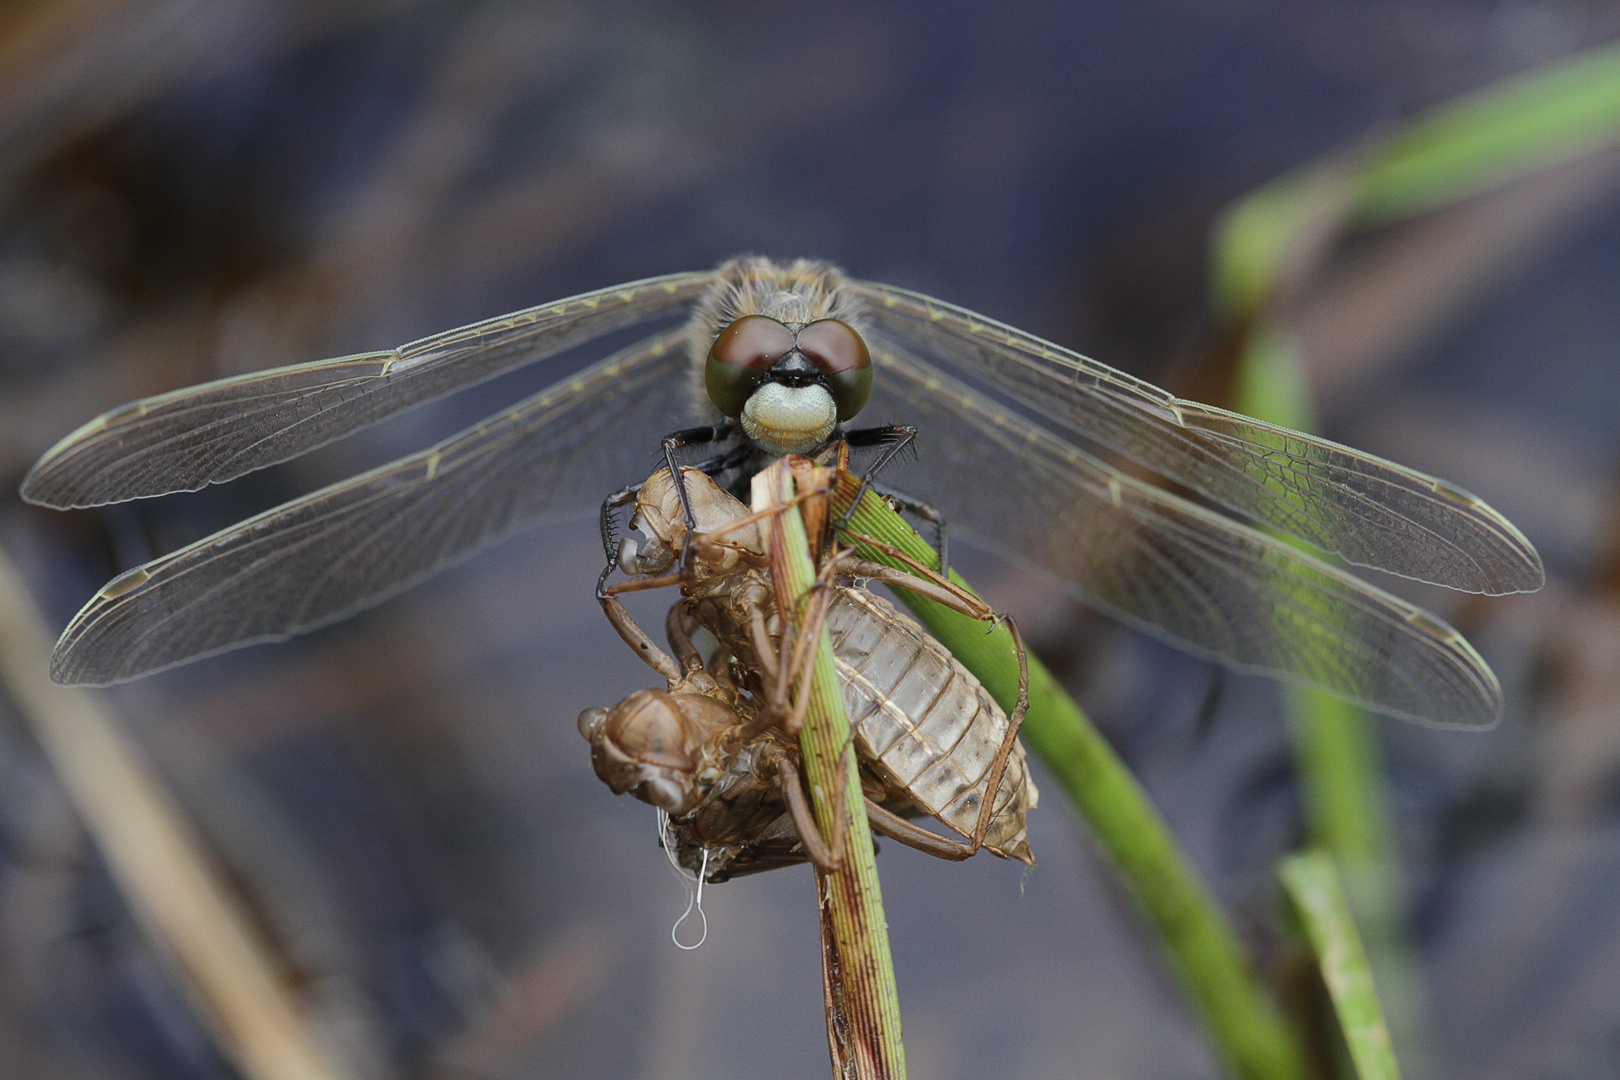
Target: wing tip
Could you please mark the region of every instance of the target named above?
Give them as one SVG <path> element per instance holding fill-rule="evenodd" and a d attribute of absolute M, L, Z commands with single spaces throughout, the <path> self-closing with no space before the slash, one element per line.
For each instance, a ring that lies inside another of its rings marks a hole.
<path fill-rule="evenodd" d="M 1545 566 L 1538 552 L 1527 543 L 1514 553 L 1520 556 L 1507 565 L 1488 572 L 1468 573 L 1460 563 L 1452 568 L 1462 572 L 1451 575 L 1409 575 L 1416 579 L 1463 592 L 1489 596 L 1504 596 L 1538 592 L 1547 582 Z"/>
<path fill-rule="evenodd" d="M 249 470 L 222 477 L 207 477 L 194 484 L 169 484 L 144 487 L 126 482 L 115 472 L 105 469 L 86 483 L 60 474 L 64 471 L 48 454 L 37 462 L 25 476 L 17 491 L 23 502 L 56 510 L 90 509 L 132 501 L 198 491 L 217 483 L 223 483 L 237 478 Z"/>
<path fill-rule="evenodd" d="M 53 509 L 71 509 L 76 508 L 72 501 L 65 501 L 58 497 L 47 482 L 47 478 L 41 475 L 40 464 L 36 464 L 25 476 L 18 489 L 19 496 L 26 503 Z"/>
<path fill-rule="evenodd" d="M 64 475 L 67 463 L 78 444 L 78 432 L 53 444 L 29 469 L 18 487 L 19 496 L 27 503 L 54 509 L 73 509 L 95 504 L 82 502 L 74 483 Z"/>
<path fill-rule="evenodd" d="M 65 648 L 61 643 L 53 653 L 49 669 L 51 682 L 66 687 L 97 688 L 107 687 L 135 678 L 142 673 L 118 674 L 88 669 L 69 644 Z"/>

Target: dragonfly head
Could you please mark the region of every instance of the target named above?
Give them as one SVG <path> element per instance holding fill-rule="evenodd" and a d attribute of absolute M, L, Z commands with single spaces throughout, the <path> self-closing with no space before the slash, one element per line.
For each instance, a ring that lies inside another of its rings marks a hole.
<path fill-rule="evenodd" d="M 699 693 L 639 690 L 611 708 L 594 707 L 584 710 L 578 718 L 579 731 L 590 742 L 593 767 L 601 779 L 617 794 L 629 793 L 679 819 L 699 805 L 709 786 L 703 780 L 718 773 L 712 766 L 718 738 L 741 723 L 738 714 L 725 703 Z"/>
<path fill-rule="evenodd" d="M 858 331 L 840 319 L 824 318 L 806 322 L 788 321 L 803 313 L 783 304 L 780 319 L 769 314 L 750 314 L 734 320 L 716 337 L 705 361 L 705 387 L 712 402 L 727 416 L 739 419 L 748 437 L 767 451 L 779 454 L 812 452 L 826 442 L 838 424 L 857 416 L 870 394 L 873 374 L 869 351 Z"/>

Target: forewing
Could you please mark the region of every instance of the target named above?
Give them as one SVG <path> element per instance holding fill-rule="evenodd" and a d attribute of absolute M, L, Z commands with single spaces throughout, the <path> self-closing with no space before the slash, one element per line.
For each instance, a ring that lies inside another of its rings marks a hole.
<path fill-rule="evenodd" d="M 1493 673 L 1461 635 L 1422 610 L 1248 527 L 1130 477 L 871 335 L 877 369 L 871 408 L 920 428 L 918 463 L 891 479 L 939 507 L 948 520 L 1058 576 L 1088 602 L 1143 629 L 1240 670 L 1269 674 L 1316 686 L 1391 715 L 1439 726 L 1482 727 L 1494 723 L 1501 710 L 1501 694 Z"/>
<path fill-rule="evenodd" d="M 1218 408 L 1176 398 L 1164 390 L 1017 329 L 923 295 L 875 283 L 853 281 L 847 285 L 866 301 L 877 329 L 980 377 L 1025 405 L 1253 519 L 1285 531 L 1354 563 L 1466 591 L 1498 594 L 1539 589 L 1544 579 L 1542 564 L 1532 545 L 1512 524 L 1480 499 L 1446 482 L 1343 445 Z"/>
<path fill-rule="evenodd" d="M 235 646 L 287 637 L 367 607 L 536 519 L 594 509 L 608 492 L 644 477 L 653 468 L 658 436 L 686 423 L 684 331 L 673 331 L 641 342 L 429 449 L 273 509 L 115 578 L 77 614 L 62 635 L 53 658 L 52 677 L 60 683 L 101 685 L 118 682 Z"/>
<path fill-rule="evenodd" d="M 712 270 L 653 278 L 584 294 L 450 330 L 394 349 L 277 368 L 212 382 L 129 403 L 92 420 L 47 451 L 24 480 L 22 494 L 27 501 L 58 507 L 90 506 L 199 488 L 296 456 L 404 409 L 628 325 L 665 315 L 694 301 L 714 278 Z"/>

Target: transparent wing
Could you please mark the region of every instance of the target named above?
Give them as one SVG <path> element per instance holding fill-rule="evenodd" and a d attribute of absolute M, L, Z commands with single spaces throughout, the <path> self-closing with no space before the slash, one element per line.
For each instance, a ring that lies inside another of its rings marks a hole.
<path fill-rule="evenodd" d="M 884 477 L 938 506 L 952 526 L 959 525 L 1063 579 L 1084 599 L 1123 620 L 1229 666 L 1316 686 L 1394 716 L 1439 726 L 1484 727 L 1501 714 L 1501 690 L 1488 666 L 1456 631 L 1422 610 L 1241 524 L 1126 475 L 870 334 L 877 369 L 871 406 L 919 427 L 919 460 Z"/>
<path fill-rule="evenodd" d="M 431 448 L 265 512 L 115 578 L 76 615 L 56 645 L 51 677 L 66 684 L 107 685 L 246 643 L 284 638 L 367 607 L 534 520 L 596 508 L 607 492 L 639 480 L 654 468 L 655 441 L 625 433 L 666 432 L 686 424 L 684 331 L 674 331 L 645 340 Z"/>
<path fill-rule="evenodd" d="M 1466 591 L 1496 594 L 1536 590 L 1545 580 L 1541 560 L 1528 540 L 1507 520 L 1478 498 L 1441 480 L 1333 442 L 1228 411 L 1177 398 L 1159 388 L 1022 331 L 920 294 L 875 283 L 852 281 L 846 284 L 866 301 L 877 330 L 983 378 L 1027 406 L 1244 515 L 1287 532 L 1354 563 Z"/>
<path fill-rule="evenodd" d="M 217 381 L 130 403 L 92 420 L 50 449 L 26 476 L 21 490 L 25 500 L 55 507 L 90 506 L 199 488 L 296 456 L 399 411 L 617 329 L 663 315 L 692 302 L 714 280 L 712 270 L 653 278 L 584 294 L 450 330 L 394 349 L 283 367 Z"/>

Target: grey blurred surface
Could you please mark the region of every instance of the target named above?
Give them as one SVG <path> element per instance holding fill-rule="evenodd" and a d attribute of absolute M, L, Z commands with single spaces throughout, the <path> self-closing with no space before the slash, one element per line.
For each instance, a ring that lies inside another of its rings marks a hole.
<path fill-rule="evenodd" d="M 1614 3 L 1177 0 L 1140 4 L 743 4 L 32 0 L 0 9 L 0 490 L 54 440 L 106 407 L 222 374 L 386 346 L 503 310 L 747 252 L 812 256 L 986 312 L 1149 378 L 1168 377 L 1207 332 L 1207 230 L 1218 209 L 1266 179 L 1454 95 L 1616 35 Z M 111 695 L 254 907 L 329 1036 L 367 1077 L 825 1076 L 812 878 L 804 867 L 709 889 L 709 941 L 690 955 L 668 941 L 686 898 L 655 845 L 651 808 L 612 796 L 594 777 L 573 717 L 654 680 L 608 629 L 589 592 L 601 560 L 592 522 L 526 533 L 369 613 L 291 643 L 247 649 L 117 689 Z M 1303 320 L 1328 435 L 1460 482 L 1514 518 L 1548 558 L 1545 593 L 1480 602 L 1380 580 L 1462 625 L 1502 676 L 1510 707 L 1500 729 L 1471 736 L 1382 723 L 1421 960 L 1432 985 L 1441 1076 L 1612 1077 L 1620 1056 L 1620 589 L 1605 586 L 1620 438 L 1620 205 L 1612 170 L 1590 172 L 1368 238 L 1329 268 Z M 1153 941 L 1052 780 L 1030 825 L 1035 872 L 985 858 L 953 866 L 889 844 L 879 858 L 915 1077 L 1215 1077 L 1218 1069 Z M 1042 581 L 964 543 L 960 568 L 1024 629 L 1140 774 L 1270 973 L 1286 964 L 1271 868 L 1304 828 L 1286 733 L 1271 684 L 1229 675 L 1211 697 L 1212 668 L 1085 613 Z M 224 1078 L 233 1074 L 140 934 L 24 727 L 0 707 L 0 1077 Z M 224 488 L 103 511 L 51 514 L 0 494 L 0 540 L 57 626 L 112 574 L 289 497 L 443 436 L 606 350 L 509 376 Z"/>

